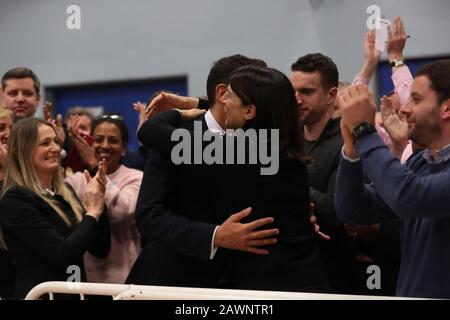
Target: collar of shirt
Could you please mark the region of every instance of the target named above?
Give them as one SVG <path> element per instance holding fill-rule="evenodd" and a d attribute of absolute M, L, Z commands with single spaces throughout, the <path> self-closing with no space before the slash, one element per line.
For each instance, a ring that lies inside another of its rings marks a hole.
<path fill-rule="evenodd" d="M 225 130 L 221 127 L 213 116 L 210 110 L 208 110 L 205 115 L 205 120 L 209 130 L 212 132 L 217 133 L 224 134 L 225 132 Z"/>
<path fill-rule="evenodd" d="M 450 144 L 436 152 L 436 157 L 432 155 L 429 150 L 426 150 L 423 154 L 423 156 L 428 163 L 433 164 L 438 164 L 446 162 L 450 159 Z"/>

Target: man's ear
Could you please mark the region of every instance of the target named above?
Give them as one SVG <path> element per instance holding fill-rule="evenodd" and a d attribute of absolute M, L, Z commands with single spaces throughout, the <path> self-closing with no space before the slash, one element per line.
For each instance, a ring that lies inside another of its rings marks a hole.
<path fill-rule="evenodd" d="M 331 88 L 328 92 L 328 104 L 332 104 L 334 105 L 336 101 L 337 93 L 338 90 L 337 87 L 335 87 Z"/>
<path fill-rule="evenodd" d="M 228 87 L 228 86 L 224 84 L 220 84 L 216 86 L 215 91 L 216 100 L 221 102 L 222 103 L 224 102 L 223 99 L 224 96 L 227 91 Z"/>
<path fill-rule="evenodd" d="M 442 119 L 445 120 L 449 120 L 450 118 L 450 98 L 446 100 L 441 104 L 442 115 Z"/>
<path fill-rule="evenodd" d="M 255 118 L 256 116 L 256 109 L 255 105 L 251 104 L 245 106 L 245 113 L 244 118 L 245 116 L 246 121 L 248 121 Z"/>

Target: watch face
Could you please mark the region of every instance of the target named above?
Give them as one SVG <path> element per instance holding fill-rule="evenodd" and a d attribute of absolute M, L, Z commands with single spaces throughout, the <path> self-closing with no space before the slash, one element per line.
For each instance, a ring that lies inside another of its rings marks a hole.
<path fill-rule="evenodd" d="M 376 130 L 372 124 L 368 123 L 363 123 L 358 126 L 354 128 L 352 133 L 355 138 L 356 139 L 363 135 L 369 134 L 376 131 Z"/>
<path fill-rule="evenodd" d="M 402 60 L 394 60 L 392 64 L 391 65 L 395 67 L 403 66 L 404 65 L 404 61 Z"/>

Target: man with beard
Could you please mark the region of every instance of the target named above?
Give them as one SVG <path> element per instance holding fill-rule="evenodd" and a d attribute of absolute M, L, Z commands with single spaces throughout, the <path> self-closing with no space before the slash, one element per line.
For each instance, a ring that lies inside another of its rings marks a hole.
<path fill-rule="evenodd" d="M 374 130 L 375 103 L 372 95 L 364 85 L 355 85 L 338 100 L 342 116 L 342 132 L 344 144 L 341 162 L 337 178 L 335 204 L 339 218 L 346 223 L 361 224 L 373 224 L 389 218 L 401 218 L 401 263 L 396 293 L 400 296 L 438 298 L 450 298 L 450 278 L 448 274 L 450 259 L 448 252 L 450 245 L 450 207 L 448 203 L 450 192 L 448 185 L 450 173 L 450 60 L 445 60 L 423 66 L 416 74 L 408 101 L 400 108 L 400 117 L 394 110 L 390 114 L 391 129 L 387 131 L 392 133 L 393 127 L 399 132 L 403 132 L 415 143 L 422 146 L 424 150 L 414 154 L 404 166 L 389 150 Z M 370 180 L 372 185 L 365 185 L 363 181 L 364 173 Z"/>

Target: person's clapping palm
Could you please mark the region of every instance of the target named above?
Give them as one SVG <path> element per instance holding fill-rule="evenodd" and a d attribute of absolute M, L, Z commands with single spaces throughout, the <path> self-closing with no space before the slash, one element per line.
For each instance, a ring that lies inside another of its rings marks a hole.
<path fill-rule="evenodd" d="M 387 132 L 392 140 L 392 149 L 399 151 L 403 151 L 405 147 L 408 142 L 408 125 L 406 119 L 406 117 L 395 109 L 391 101 L 388 97 L 384 96 L 381 99 L 381 106 L 380 104 L 382 122 L 381 124 Z"/>

